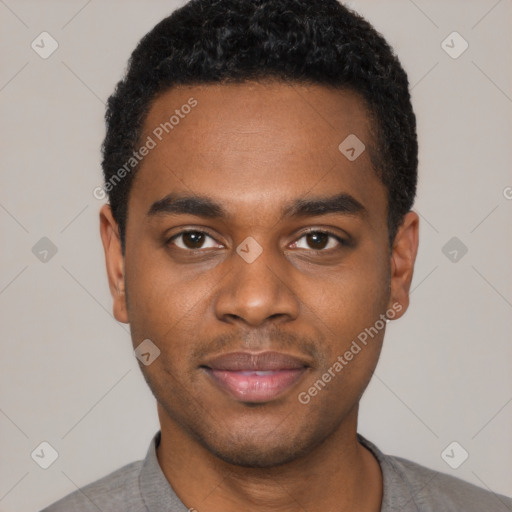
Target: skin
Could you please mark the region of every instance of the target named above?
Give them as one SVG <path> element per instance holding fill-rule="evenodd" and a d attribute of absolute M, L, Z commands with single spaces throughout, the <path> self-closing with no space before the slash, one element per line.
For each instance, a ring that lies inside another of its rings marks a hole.
<path fill-rule="evenodd" d="M 129 198 L 125 256 L 121 251 L 118 227 L 107 204 L 100 211 L 100 225 L 115 319 L 130 324 L 134 348 L 148 337 L 162 352 L 152 364 L 140 367 L 156 398 L 162 435 L 157 455 L 164 474 L 184 504 L 199 511 L 380 511 L 382 496 L 382 477 L 378 461 L 356 440 L 358 404 L 377 363 L 385 331 L 385 327 L 306 405 L 296 398 L 318 380 L 364 329 L 374 325 L 379 316 L 399 303 L 396 319 L 406 312 L 418 243 L 419 216 L 411 211 L 406 215 L 391 249 L 388 244 L 386 191 L 372 167 L 369 155 L 372 144 L 368 116 L 358 94 L 324 87 L 267 82 L 241 84 L 186 86 L 170 89 L 155 100 L 145 121 L 143 140 L 192 96 L 199 103 L 143 160 L 135 178 Z M 275 350 L 306 359 L 311 365 L 296 385 L 275 400 L 255 405 L 236 400 L 218 388 L 200 367 L 208 357 L 243 350 L 255 352 Z M 224 220 L 188 214 L 147 216 L 151 205 L 171 192 L 206 195 L 220 204 L 229 214 Z M 365 214 L 332 213 L 325 215 L 281 218 L 281 207 L 295 200 L 331 196 L 342 192 L 351 195 L 367 209 Z M 366 144 L 366 150 L 352 163 L 337 148 L 351 132 Z M 248 264 L 235 250 L 250 235 L 264 250 L 256 260 Z M 184 229 L 209 230 L 202 246 L 186 235 L 167 243 L 170 238 Z M 346 247 L 330 237 L 312 239 L 303 232 L 309 228 L 332 233 L 352 242 Z"/>

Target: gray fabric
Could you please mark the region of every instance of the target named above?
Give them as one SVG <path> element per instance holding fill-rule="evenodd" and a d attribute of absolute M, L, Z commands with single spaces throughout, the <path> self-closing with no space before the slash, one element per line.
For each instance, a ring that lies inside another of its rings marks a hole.
<path fill-rule="evenodd" d="M 359 442 L 369 449 L 380 463 L 383 476 L 383 500 L 381 512 L 512 512 L 512 499 L 488 491 L 446 474 L 434 471 L 402 458 L 385 455 L 373 444 L 358 433 Z M 175 494 L 160 468 L 156 455 L 156 448 L 160 440 L 160 430 L 151 441 L 145 460 L 129 464 L 67 496 L 49 507 L 45 508 L 42 512 L 186 512 L 189 510 Z"/>

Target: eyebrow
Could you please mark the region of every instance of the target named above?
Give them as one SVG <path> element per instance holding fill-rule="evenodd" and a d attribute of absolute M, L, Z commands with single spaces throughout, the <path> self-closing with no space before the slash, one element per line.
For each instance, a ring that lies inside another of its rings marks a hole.
<path fill-rule="evenodd" d="M 283 207 L 281 211 L 281 220 L 293 217 L 302 217 L 335 214 L 340 214 L 364 217 L 368 213 L 366 208 L 350 194 L 341 193 L 333 196 L 323 197 L 316 197 L 309 199 L 297 199 Z M 147 217 L 152 217 L 168 215 L 191 215 L 213 219 L 227 219 L 230 215 L 221 205 L 208 196 L 192 195 L 182 195 L 171 193 L 161 199 L 154 202 L 147 212 Z"/>

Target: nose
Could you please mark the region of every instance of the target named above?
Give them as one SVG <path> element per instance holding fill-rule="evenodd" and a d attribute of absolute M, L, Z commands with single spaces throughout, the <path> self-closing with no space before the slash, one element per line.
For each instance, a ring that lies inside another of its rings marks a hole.
<path fill-rule="evenodd" d="M 235 250 L 227 263 L 233 268 L 222 282 L 214 298 L 215 313 L 218 319 L 225 322 L 242 322 L 252 327 L 260 326 L 267 322 L 286 322 L 297 318 L 300 307 L 300 302 L 293 288 L 292 277 L 292 266 L 285 266 L 285 258 L 272 254 L 271 248 L 264 248 L 261 253 L 254 261 L 244 259 Z"/>

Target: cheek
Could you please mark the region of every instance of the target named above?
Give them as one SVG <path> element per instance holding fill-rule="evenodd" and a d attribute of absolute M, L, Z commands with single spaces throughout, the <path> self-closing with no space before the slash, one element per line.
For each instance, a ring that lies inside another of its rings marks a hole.
<path fill-rule="evenodd" d="M 325 400 L 337 402 L 342 394 L 350 402 L 357 399 L 366 387 L 376 366 L 381 349 L 386 325 L 380 316 L 386 312 L 388 301 L 388 281 L 389 267 L 383 255 L 376 254 L 375 247 L 372 251 L 361 251 L 352 258 L 347 258 L 346 263 L 325 277 L 309 295 L 308 299 L 315 313 L 312 318 L 327 337 L 323 350 L 326 357 L 322 368 L 318 369 L 310 383 L 313 384 L 326 373 L 325 378 L 331 393 L 320 393 Z M 321 382 L 316 387 L 322 387 Z"/>
<path fill-rule="evenodd" d="M 333 334 L 340 335 L 341 340 L 356 336 L 361 330 L 374 324 L 380 314 L 385 312 L 387 306 L 389 294 L 389 266 L 383 256 L 375 256 L 361 251 L 359 254 L 354 253 L 354 257 L 346 260 L 346 263 L 323 275 L 313 288 L 310 283 L 306 285 L 309 291 L 304 293 L 305 300 L 309 306 L 320 318 Z"/>
<path fill-rule="evenodd" d="M 128 305 L 128 311 L 133 339 L 146 338 L 158 340 L 181 339 L 177 334 L 185 329 L 186 324 L 190 322 L 190 317 L 197 316 L 198 310 L 205 299 L 206 288 L 197 280 L 190 280 L 188 276 L 174 266 L 160 253 L 145 253 L 141 251 L 137 254 L 132 253 L 126 260 L 126 286 L 129 298 Z M 173 345 L 178 349 L 181 344 Z"/>

